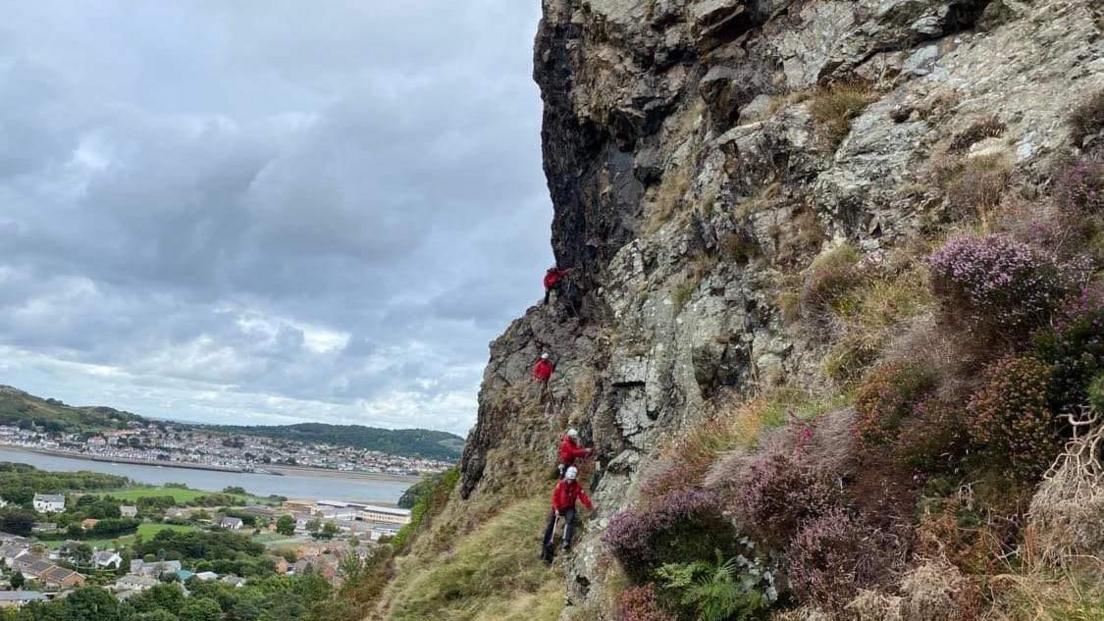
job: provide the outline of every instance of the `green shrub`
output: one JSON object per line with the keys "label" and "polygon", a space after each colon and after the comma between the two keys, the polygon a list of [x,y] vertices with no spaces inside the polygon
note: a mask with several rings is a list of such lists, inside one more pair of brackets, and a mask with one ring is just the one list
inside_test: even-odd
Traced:
{"label": "green shrub", "polygon": [[671,594],[685,612],[702,621],[720,621],[755,618],[766,612],[777,598],[773,573],[760,562],[750,560],[743,556],[736,556],[726,561],[718,551],[715,564],[703,561],[663,565],[657,572],[665,590]]}
{"label": "green shrub", "polygon": [[1104,309],[1097,309],[1085,313],[1054,329],[1045,331],[1036,336],[1035,353],[1043,361],[1051,366],[1050,381],[1047,390],[1047,403],[1051,411],[1060,414],[1076,414],[1083,405],[1087,404],[1089,396],[1088,391],[1090,383],[1104,371]]}
{"label": "green shrub", "polygon": [[1025,480],[1031,480],[1039,476],[1050,466],[1060,447],[1055,418],[1047,404],[1047,389],[1051,373],[1050,367],[1036,359],[1028,357],[1009,357],[996,362],[985,371],[983,385],[971,398],[968,405],[970,419],[968,424],[971,440],[982,448],[989,464],[1003,464],[1007,466],[1009,474]]}
{"label": "green shrub", "polygon": [[811,97],[808,104],[809,112],[816,126],[818,135],[834,150],[850,132],[852,120],[858,116],[875,98],[868,85],[858,83],[852,84],[838,84],[818,89]]}
{"label": "green shrub", "polygon": [[1104,373],[1099,375],[1090,383],[1088,391],[1088,399],[1089,403],[1097,413],[1104,413]]}
{"label": "green shrub", "polygon": [[863,441],[874,445],[886,443],[895,439],[902,422],[910,415],[915,405],[935,384],[935,378],[931,371],[918,366],[901,362],[893,362],[880,365],[867,374],[855,392],[856,432]]}
{"label": "green shrub", "polygon": [[838,310],[838,303],[846,298],[847,294],[860,282],[862,276],[858,268],[861,255],[855,248],[846,243],[821,253],[804,272],[799,306],[801,313],[813,316]]}
{"label": "green shrub", "polygon": [[432,487],[423,487],[411,511],[411,519],[407,524],[403,525],[390,543],[397,553],[405,551],[413,536],[428,526],[428,518],[442,510],[452,490],[459,480],[459,470],[456,466],[441,475]]}

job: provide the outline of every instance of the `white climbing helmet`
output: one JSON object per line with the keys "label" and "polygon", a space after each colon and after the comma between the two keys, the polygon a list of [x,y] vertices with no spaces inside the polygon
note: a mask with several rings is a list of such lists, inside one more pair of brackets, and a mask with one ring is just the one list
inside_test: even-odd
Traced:
{"label": "white climbing helmet", "polygon": [[572,481],[576,480],[578,472],[577,468],[573,466],[567,468],[564,476],[565,480]]}
{"label": "white climbing helmet", "polygon": [[567,436],[573,439],[578,439],[579,435],[579,433],[577,429],[573,428],[569,428],[566,433]]}
{"label": "white climbing helmet", "polygon": [[540,359],[546,360],[550,357],[549,353],[543,351],[540,357],[542,358]]}

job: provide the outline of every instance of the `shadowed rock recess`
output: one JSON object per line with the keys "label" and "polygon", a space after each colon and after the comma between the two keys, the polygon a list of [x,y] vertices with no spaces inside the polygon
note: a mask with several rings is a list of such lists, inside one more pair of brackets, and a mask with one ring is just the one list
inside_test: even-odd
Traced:
{"label": "shadowed rock recess", "polygon": [[[997,561],[971,571],[943,546],[931,547],[923,518],[931,500],[965,502],[987,516],[1003,547],[991,556],[1024,552],[1026,507],[1042,471],[983,499],[985,435],[969,435],[961,460],[948,467],[894,461],[900,445],[868,441],[861,398],[897,364],[926,379],[893,390],[965,407],[999,357],[1031,355],[1031,334],[1016,342],[1007,325],[995,339],[930,285],[929,257],[954,235],[1003,235],[1035,245],[1061,266],[1079,259],[1077,292],[1099,278],[1100,237],[1068,252],[1031,237],[1031,222],[1052,213],[1061,170],[1104,154],[1099,125],[1071,136],[1070,116],[1104,91],[1104,4],[1091,0],[545,0],[534,53],[534,75],[544,99],[543,162],[555,211],[551,239],[558,265],[572,269],[568,288],[550,306],[534,306],[493,343],[479,398],[478,422],[468,438],[457,485],[437,522],[459,539],[518,499],[548,496],[557,440],[567,425],[575,425],[599,458],[582,473],[598,509],[585,518],[573,554],[556,560],[563,619],[676,618],[631,616],[621,610],[624,592],[651,581],[668,613],[699,619],[655,574],[622,568],[603,537],[615,515],[629,509],[651,512],[666,488],[702,489],[717,495],[738,536],[754,542],[776,574],[774,610],[745,618],[971,619],[997,603],[991,593],[957,616],[922,616],[973,588],[960,586],[998,568]],[[848,519],[861,522],[871,554],[885,538],[893,561],[844,604],[824,599],[790,533],[771,538],[737,506],[751,475],[732,463],[791,443],[794,428],[824,447],[791,452],[833,455],[824,469]],[[546,349],[558,360],[549,403],[540,403],[529,375],[532,362]],[[704,459],[685,437],[706,425],[726,428]],[[944,580],[926,605],[918,581],[939,574]],[[422,544],[412,554],[435,555],[448,546]],[[1059,446],[1069,429],[1060,426],[1047,432]],[[919,417],[909,404],[893,425]],[[525,544],[538,554],[539,524]],[[750,427],[739,441],[731,437],[742,420]]]}

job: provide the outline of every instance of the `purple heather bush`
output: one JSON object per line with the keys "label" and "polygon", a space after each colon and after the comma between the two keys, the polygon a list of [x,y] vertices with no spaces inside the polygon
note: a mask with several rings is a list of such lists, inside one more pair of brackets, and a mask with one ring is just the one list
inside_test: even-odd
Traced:
{"label": "purple heather bush", "polygon": [[980,237],[959,237],[952,240],[930,257],[933,291],[942,302],[945,313],[952,319],[962,319],[975,328],[987,328],[1002,332],[1021,333],[1045,322],[1062,297],[1061,277],[1054,263],[1030,246],[1003,235],[988,235]]}
{"label": "purple heather bush", "polygon": [[731,506],[732,513],[741,525],[742,530],[752,535],[759,541],[777,547],[783,546],[798,530],[805,521],[823,515],[838,503],[839,498],[833,485],[786,455],[769,453],[759,457],[751,464],[743,485]]}
{"label": "purple heather bush", "polygon": [[789,581],[800,602],[839,613],[863,589],[892,581],[894,572],[901,564],[902,555],[900,547],[894,539],[853,518],[845,511],[837,509],[806,523],[791,541],[787,556]]}
{"label": "purple heather bush", "polygon": [[671,492],[642,505],[620,512],[613,517],[603,537],[604,543],[628,575],[639,583],[647,578],[652,570],[666,563],[695,561],[712,558],[717,550],[733,554],[737,551],[738,544],[734,528],[723,515],[720,501],[716,493],[699,489],[684,489]]}
{"label": "purple heather bush", "polygon": [[1061,173],[1055,181],[1055,195],[1059,206],[1064,212],[1076,215],[1083,215],[1104,212],[1104,162],[1082,159],[1072,165]]}

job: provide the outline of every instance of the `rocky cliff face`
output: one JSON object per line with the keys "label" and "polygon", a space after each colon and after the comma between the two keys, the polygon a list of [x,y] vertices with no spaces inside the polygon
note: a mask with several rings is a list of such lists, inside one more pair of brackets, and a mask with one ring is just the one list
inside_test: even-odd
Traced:
{"label": "rocky cliff face", "polygon": [[[882,261],[888,250],[956,217],[957,199],[941,185],[947,159],[996,161],[1016,188],[997,188],[1028,197],[1044,191],[1054,164],[1074,151],[1099,149],[1099,141],[1071,145],[1064,120],[1076,104],[1104,87],[1104,4],[1088,0],[544,0],[544,16],[536,41],[534,72],[545,102],[543,137],[545,168],[555,209],[552,242],[559,265],[572,268],[571,286],[553,305],[534,307],[493,344],[480,398],[479,418],[463,457],[461,490],[454,503],[474,502],[521,488],[544,490],[562,425],[575,423],[601,453],[590,481],[599,510],[589,521],[568,567],[567,613],[602,600],[601,534],[613,514],[634,501],[640,481],[663,441],[710,412],[717,400],[785,384],[816,392],[833,389],[821,366],[829,344],[817,327],[785,320],[784,292],[818,254],[843,242],[861,250],[865,261]],[[528,369],[541,350],[551,350],[559,362],[549,405],[533,405]],[[819,110],[817,101],[836,88],[862,102],[839,112]]]}

